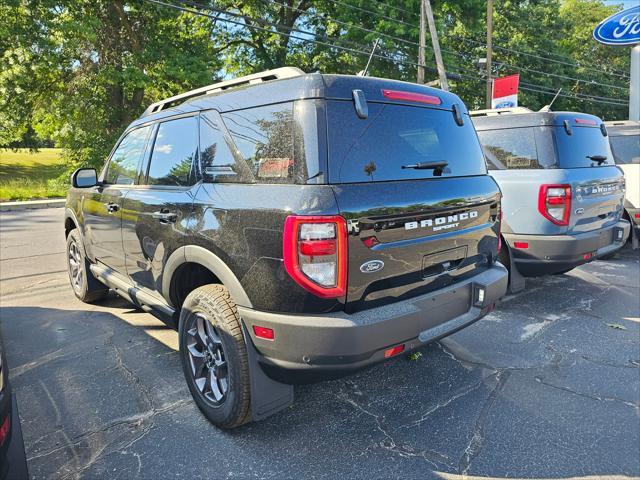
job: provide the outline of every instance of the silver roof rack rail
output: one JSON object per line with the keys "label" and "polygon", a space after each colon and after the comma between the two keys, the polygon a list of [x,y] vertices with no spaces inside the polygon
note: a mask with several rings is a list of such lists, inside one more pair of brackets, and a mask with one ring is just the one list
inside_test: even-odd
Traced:
{"label": "silver roof rack rail", "polygon": [[294,77],[304,75],[303,71],[296,67],[283,67],[220,82],[193,90],[174,96],[168,98],[152,104],[144,111],[143,116],[158,112],[164,109],[169,105],[192,98],[212,93],[222,91],[234,87],[242,85],[262,83],[267,81]]}

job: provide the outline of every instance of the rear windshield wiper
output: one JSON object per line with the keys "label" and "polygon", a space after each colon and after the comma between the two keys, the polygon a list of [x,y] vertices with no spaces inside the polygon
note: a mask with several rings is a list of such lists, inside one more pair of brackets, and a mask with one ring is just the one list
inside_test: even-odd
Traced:
{"label": "rear windshield wiper", "polygon": [[599,163],[597,164],[600,165],[606,161],[607,160],[607,156],[601,155],[587,155],[586,158],[588,158]]}
{"label": "rear windshield wiper", "polygon": [[444,161],[434,161],[432,162],[423,162],[415,164],[405,165],[402,166],[402,169],[413,169],[426,170],[430,169],[437,170],[443,170],[447,165],[448,167],[448,162]]}

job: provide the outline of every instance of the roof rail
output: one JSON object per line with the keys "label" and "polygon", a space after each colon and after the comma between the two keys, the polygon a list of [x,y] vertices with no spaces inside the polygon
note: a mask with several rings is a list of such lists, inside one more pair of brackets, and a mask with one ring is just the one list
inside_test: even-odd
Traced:
{"label": "roof rail", "polygon": [[525,107],[512,107],[508,108],[489,109],[470,111],[469,113],[471,117],[490,116],[496,116],[506,114],[515,114],[532,113],[533,111]]}
{"label": "roof rail", "polygon": [[204,95],[225,90],[229,88],[250,84],[255,84],[273,80],[295,77],[304,74],[302,70],[296,67],[283,67],[279,68],[220,82],[193,90],[174,96],[168,98],[152,104],[143,112],[142,116],[149,115],[160,111],[177,102]]}

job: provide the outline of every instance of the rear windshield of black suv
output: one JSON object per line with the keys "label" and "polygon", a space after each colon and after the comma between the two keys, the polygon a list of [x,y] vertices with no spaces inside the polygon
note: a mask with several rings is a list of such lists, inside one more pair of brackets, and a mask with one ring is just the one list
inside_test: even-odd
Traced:
{"label": "rear windshield of black suv", "polygon": [[604,166],[614,165],[614,161],[610,149],[608,139],[598,127],[572,127],[570,136],[564,127],[554,126],[538,126],[478,131],[478,135],[487,160],[488,170],[562,168],[563,169]]}
{"label": "rear windshield of black suv", "polygon": [[[327,100],[329,172],[330,183],[356,183],[469,176],[487,174],[481,149],[470,118],[465,114],[463,126],[458,125],[451,111],[425,107],[368,102],[368,116],[365,120],[358,117],[352,101]],[[443,161],[448,163],[441,171],[425,169],[402,168],[422,163]]]}

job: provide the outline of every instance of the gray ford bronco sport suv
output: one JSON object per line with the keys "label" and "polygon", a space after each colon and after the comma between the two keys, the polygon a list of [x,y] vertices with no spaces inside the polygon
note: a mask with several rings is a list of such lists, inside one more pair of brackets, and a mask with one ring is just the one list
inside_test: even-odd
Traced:
{"label": "gray ford bronco sport suv", "polygon": [[65,223],[70,281],[77,297],[84,301],[98,301],[110,288],[136,305],[156,315],[179,331],[180,355],[187,384],[199,408],[211,422],[225,429],[268,416],[293,402],[293,384],[337,377],[424,345],[467,326],[489,312],[506,291],[508,271],[498,262],[501,194],[493,178],[487,174],[482,151],[465,106],[456,95],[415,84],[366,77],[310,74],[288,67],[204,87],[152,105],[126,129],[99,175],[92,168],[75,171],[67,201]]}
{"label": "gray ford bronco sport suv", "polygon": [[615,164],[603,122],[595,116],[571,112],[532,112],[526,108],[470,112],[484,150],[490,174],[496,179],[503,193],[503,210],[502,234],[505,241],[499,261],[510,269],[510,291],[518,291],[525,287],[523,277],[564,273],[579,265],[611,254],[623,246],[631,229],[628,221],[622,219],[625,184],[623,173]]}

